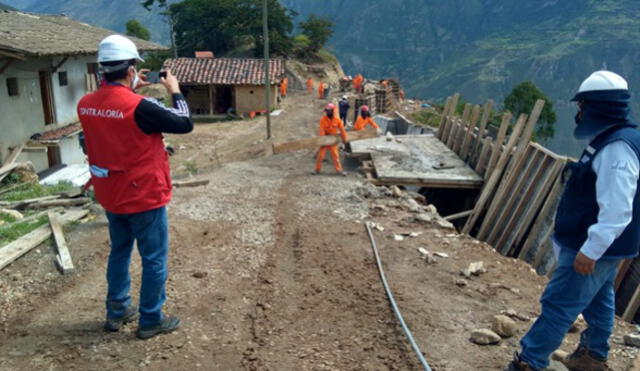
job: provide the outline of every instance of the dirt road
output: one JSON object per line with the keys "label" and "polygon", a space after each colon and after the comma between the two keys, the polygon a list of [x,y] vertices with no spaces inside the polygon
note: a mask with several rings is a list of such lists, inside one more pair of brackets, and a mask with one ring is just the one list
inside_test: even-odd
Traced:
{"label": "dirt road", "polygon": [[[323,176],[311,176],[311,152],[264,157],[266,144],[261,120],[198,126],[192,135],[168,138],[180,149],[172,161],[177,173],[195,164],[202,177],[212,180],[206,187],[176,189],[169,209],[171,244],[167,312],[181,316],[183,324],[179,332],[145,341],[134,339],[135,324],[128,325],[118,333],[108,334],[101,331],[104,313],[105,273],[108,239],[104,217],[77,227],[68,239],[78,273],[62,278],[55,270],[49,246],[41,247],[0,272],[0,370],[101,370],[110,369],[191,370],[416,370],[420,368],[390,309],[379,279],[363,223],[371,219],[385,228],[375,232],[389,281],[401,309],[434,370],[501,370],[517,348],[517,342],[539,310],[537,300],[546,279],[536,275],[523,263],[498,256],[490,247],[434,224],[415,221],[416,212],[428,212],[422,206],[417,211],[409,196],[395,197],[389,190],[366,185],[354,171],[346,178],[335,176],[328,162]],[[273,120],[277,140],[313,135],[323,102],[295,95],[285,102],[285,112]],[[475,328],[488,327],[493,316],[509,308],[519,313],[518,335],[495,346],[480,347],[469,342],[469,332]],[[636,352],[615,342],[631,327],[619,324],[613,347],[612,364],[615,370],[626,370]],[[475,261],[483,261],[488,272],[461,282],[460,270]],[[418,247],[448,255],[428,265],[417,251]],[[571,351],[578,336],[572,333],[562,347]],[[134,257],[133,282],[139,283],[139,258]],[[401,242],[393,235],[406,235]]]}

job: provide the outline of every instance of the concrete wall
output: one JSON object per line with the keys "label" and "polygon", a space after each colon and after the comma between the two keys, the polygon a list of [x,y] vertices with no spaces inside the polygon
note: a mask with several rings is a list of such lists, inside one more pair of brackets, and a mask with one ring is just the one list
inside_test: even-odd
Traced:
{"label": "concrete wall", "polygon": [[[39,70],[50,70],[62,61],[64,57],[44,57],[19,61],[13,61],[5,71],[0,74],[0,133],[0,163],[8,154],[9,148],[25,142],[34,134],[50,129],[44,125],[44,117],[39,78]],[[86,93],[85,78],[87,71],[87,64],[95,61],[96,56],[69,57],[52,76],[51,84],[56,124],[63,124],[77,120],[76,109],[77,102]],[[19,96],[8,96],[7,78],[18,78]],[[68,85],[60,87],[58,71],[67,71]],[[4,66],[8,59],[0,58],[0,66]],[[29,156],[43,156],[46,160],[46,154],[33,153]],[[42,159],[36,159],[37,163]]]}
{"label": "concrete wall", "polygon": [[26,147],[21,153],[18,157],[17,162],[31,162],[34,166],[36,172],[40,172],[47,169],[49,167],[47,153],[48,147]]}
{"label": "concrete wall", "polygon": [[76,164],[81,164],[86,162],[86,157],[82,151],[79,141],[79,135],[74,135],[60,140],[59,144],[61,160],[62,163],[67,165]]}
{"label": "concrete wall", "polygon": [[[239,85],[235,87],[235,107],[238,114],[244,114],[253,111],[265,110],[265,94],[264,87],[259,85]],[[271,109],[277,109],[277,97],[278,95],[277,86],[273,85],[270,98],[271,104]]]}
{"label": "concrete wall", "polygon": [[[76,107],[78,102],[86,93],[86,88],[85,75],[88,73],[87,64],[96,61],[96,55],[84,56],[69,57],[65,63],[60,66],[56,72],[52,74],[52,86],[56,115],[56,123],[60,124],[75,121],[77,121]],[[67,72],[68,81],[68,85],[64,86],[60,86],[59,81],[59,72]],[[53,61],[56,66],[61,61],[63,57],[55,57]]]}

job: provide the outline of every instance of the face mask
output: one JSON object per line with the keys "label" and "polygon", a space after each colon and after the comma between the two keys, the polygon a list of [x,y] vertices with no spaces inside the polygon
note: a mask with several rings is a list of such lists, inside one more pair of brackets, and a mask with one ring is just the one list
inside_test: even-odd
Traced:
{"label": "face mask", "polygon": [[137,70],[134,67],[134,71],[135,73],[134,78],[131,84],[131,89],[135,90],[140,80],[138,76]]}

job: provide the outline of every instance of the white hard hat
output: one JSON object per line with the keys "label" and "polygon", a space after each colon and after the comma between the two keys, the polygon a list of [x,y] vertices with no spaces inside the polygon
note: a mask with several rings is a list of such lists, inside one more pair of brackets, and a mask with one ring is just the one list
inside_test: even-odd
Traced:
{"label": "white hard hat", "polygon": [[342,99],[347,100],[347,96],[345,94],[344,96],[343,94]]}
{"label": "white hard hat", "polygon": [[145,62],[139,55],[136,45],[129,39],[120,35],[110,35],[101,41],[98,48],[98,62],[100,63],[104,62],[127,61],[134,59]]}
{"label": "white hard hat", "polygon": [[628,90],[628,82],[618,74],[608,71],[602,70],[593,73],[586,79],[582,83],[578,91],[580,93],[590,91],[615,90]]}

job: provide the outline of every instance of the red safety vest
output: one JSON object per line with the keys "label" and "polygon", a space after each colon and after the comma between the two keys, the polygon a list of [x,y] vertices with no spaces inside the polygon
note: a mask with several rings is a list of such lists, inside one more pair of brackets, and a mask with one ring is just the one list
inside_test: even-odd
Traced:
{"label": "red safety vest", "polygon": [[148,135],[141,131],[134,120],[134,112],[143,97],[135,93],[130,89],[121,85],[105,85],[95,92],[85,96],[80,100],[77,110],[84,133],[89,163],[109,170],[109,176],[101,178],[91,175],[97,201],[109,212],[121,214],[137,213],[165,206],[170,200],[172,187],[168,157],[164,147],[162,134],[156,133]]}

